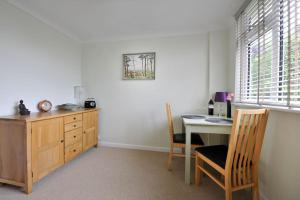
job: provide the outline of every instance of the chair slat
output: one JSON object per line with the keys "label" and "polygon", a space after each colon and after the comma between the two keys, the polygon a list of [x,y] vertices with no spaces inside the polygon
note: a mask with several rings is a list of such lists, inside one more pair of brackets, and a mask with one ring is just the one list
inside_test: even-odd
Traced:
{"label": "chair slat", "polygon": [[241,127],[241,122],[245,119],[243,119],[241,114],[240,111],[237,110],[234,115],[232,129],[229,144],[233,144],[231,145],[229,145],[227,156],[226,164],[225,169],[225,173],[224,171],[225,177],[232,177],[230,178],[225,179],[225,184],[229,185],[233,184],[232,183],[236,185],[236,170],[232,165],[234,162],[234,153],[236,149],[236,144],[238,140],[238,132],[240,131]]}
{"label": "chair slat", "polygon": [[244,147],[245,141],[247,141],[248,132],[249,132],[251,126],[250,125],[251,119],[251,115],[245,115],[244,117],[248,119],[246,120],[245,121],[245,127],[246,127],[244,131],[240,133],[241,140],[239,141],[238,142],[240,149],[235,153],[238,161],[237,166],[233,166],[237,168],[238,180],[238,185],[242,185],[242,166],[241,164],[243,159],[244,153]]}
{"label": "chair slat", "polygon": [[250,130],[252,126],[251,123],[252,115],[247,115],[248,117],[248,123],[247,130],[245,132],[241,146],[240,154],[237,156],[239,157],[238,164],[238,172],[239,182],[238,180],[239,185],[240,185],[244,184],[245,180],[244,172],[245,166],[244,167],[243,162],[245,158],[245,152],[246,146],[248,139]]}
{"label": "chair slat", "polygon": [[241,148],[241,146],[243,139],[245,131],[247,127],[247,125],[246,120],[247,122],[246,116],[243,116],[241,124],[241,127],[240,132],[237,132],[238,136],[237,144],[236,145],[235,144],[236,148],[234,155],[233,171],[234,173],[234,186],[239,185],[240,185],[240,179],[238,165],[239,156]]}
{"label": "chair slat", "polygon": [[173,120],[171,109],[171,107],[169,103],[166,103],[166,108],[168,123],[169,132],[170,138],[170,142],[173,143],[173,137],[174,133]]}
{"label": "chair slat", "polygon": [[257,130],[257,125],[259,117],[258,115],[254,115],[253,118],[253,124],[249,133],[248,140],[246,148],[245,157],[244,156],[243,166],[245,166],[244,169],[243,174],[244,172],[244,177],[245,183],[243,184],[247,184],[251,181],[251,177],[250,172],[252,156],[253,148],[255,134],[256,128]]}
{"label": "chair slat", "polygon": [[244,136],[244,141],[243,139],[242,148],[239,157],[239,172],[241,175],[242,184],[239,185],[246,184],[247,180],[246,179],[246,173],[245,175],[246,170],[246,166],[244,161],[248,158],[246,158],[247,147],[246,149],[249,139],[248,141],[251,129],[256,125],[253,122],[254,116],[256,115],[251,114],[247,116],[249,117],[248,123],[248,127],[247,131]]}

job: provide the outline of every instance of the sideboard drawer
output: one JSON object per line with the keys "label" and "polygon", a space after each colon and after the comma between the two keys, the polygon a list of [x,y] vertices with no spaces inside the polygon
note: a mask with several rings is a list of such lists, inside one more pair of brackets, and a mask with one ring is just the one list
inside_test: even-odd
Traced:
{"label": "sideboard drawer", "polygon": [[65,148],[65,162],[67,162],[71,160],[75,157],[82,152],[82,142],[77,142],[79,143],[76,143]]}
{"label": "sideboard drawer", "polygon": [[66,124],[78,121],[82,121],[82,114],[74,114],[76,115],[71,115],[64,117],[64,124]]}
{"label": "sideboard drawer", "polygon": [[75,122],[67,124],[64,125],[64,131],[66,132],[79,128],[83,127],[82,126],[82,121],[79,121]]}
{"label": "sideboard drawer", "polygon": [[65,132],[65,147],[66,147],[73,144],[80,142],[82,142],[82,128],[80,128],[67,132]]}

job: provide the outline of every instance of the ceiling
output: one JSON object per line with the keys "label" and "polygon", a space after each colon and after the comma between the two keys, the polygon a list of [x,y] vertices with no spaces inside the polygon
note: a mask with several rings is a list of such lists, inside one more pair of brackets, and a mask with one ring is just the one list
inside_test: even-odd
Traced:
{"label": "ceiling", "polygon": [[242,4],[244,0],[6,0],[10,3],[24,10],[39,19],[73,38],[83,42],[128,39],[146,37],[164,36],[190,34],[223,28],[228,25],[228,22]]}

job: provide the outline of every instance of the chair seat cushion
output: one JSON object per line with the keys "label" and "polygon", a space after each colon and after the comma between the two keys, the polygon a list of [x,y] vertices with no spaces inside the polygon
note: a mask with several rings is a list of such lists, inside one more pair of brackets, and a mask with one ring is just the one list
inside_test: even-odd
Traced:
{"label": "chair seat cushion", "polygon": [[[178,143],[185,144],[186,136],[186,134],[184,133],[178,133],[173,135],[173,139],[174,143]],[[191,144],[202,145],[204,145],[204,143],[200,135],[195,133],[192,133],[191,136]]]}
{"label": "chair seat cushion", "polygon": [[228,150],[228,146],[224,145],[215,145],[213,146],[209,146],[199,147],[195,149],[195,151],[200,153],[215,163],[221,167],[225,169],[227,154]]}

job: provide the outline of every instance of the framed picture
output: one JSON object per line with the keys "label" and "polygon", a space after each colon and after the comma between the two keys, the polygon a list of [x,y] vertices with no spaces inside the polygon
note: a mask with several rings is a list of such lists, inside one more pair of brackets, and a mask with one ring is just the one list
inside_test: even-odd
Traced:
{"label": "framed picture", "polygon": [[155,52],[150,52],[148,53],[141,53],[123,54],[123,80],[154,80],[155,78]]}

